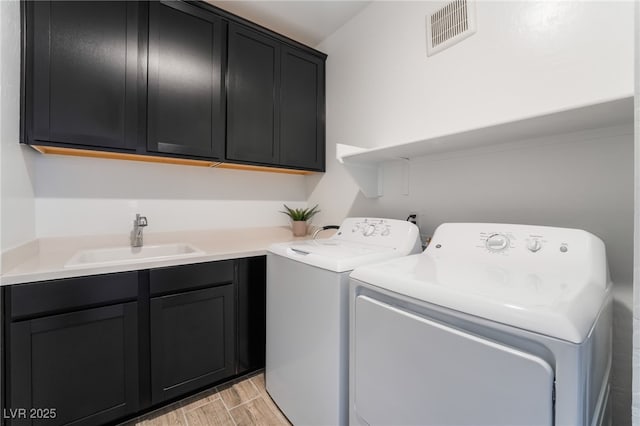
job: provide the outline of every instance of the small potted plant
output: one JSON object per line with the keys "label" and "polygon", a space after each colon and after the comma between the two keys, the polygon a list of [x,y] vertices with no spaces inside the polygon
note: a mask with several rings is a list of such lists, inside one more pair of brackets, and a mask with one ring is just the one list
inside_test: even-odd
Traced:
{"label": "small potted plant", "polygon": [[307,221],[319,212],[317,203],[314,207],[310,208],[300,209],[302,208],[291,209],[285,204],[284,206],[286,210],[281,212],[287,215],[291,218],[292,222],[292,228],[294,236],[303,236],[307,235],[308,228],[307,227]]}

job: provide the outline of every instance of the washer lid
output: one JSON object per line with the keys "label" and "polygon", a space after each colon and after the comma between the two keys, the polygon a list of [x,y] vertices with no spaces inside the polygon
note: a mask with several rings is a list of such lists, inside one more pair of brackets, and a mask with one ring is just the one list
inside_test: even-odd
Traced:
{"label": "washer lid", "polygon": [[420,252],[421,248],[417,226],[406,221],[382,218],[364,218],[356,217],[345,219],[338,230],[330,239],[307,240],[274,244],[267,251],[311,265],[336,272],[343,272],[352,270],[357,266]]}
{"label": "washer lid", "polygon": [[[541,227],[523,227],[518,225],[475,224],[446,224],[438,228],[428,249],[422,254],[357,268],[350,277],[417,299],[512,326],[577,343],[585,341],[604,302],[609,296],[610,288],[608,284],[604,244],[596,237],[584,231]],[[488,239],[498,233],[508,237],[507,249],[496,253],[494,246],[484,246]],[[531,250],[529,235],[534,235],[543,245],[542,249]],[[454,235],[460,229],[455,226],[460,225],[474,237],[469,239]]]}
{"label": "washer lid", "polygon": [[336,272],[350,271],[359,266],[370,263],[394,258],[401,255],[396,247],[387,247],[335,239],[320,239],[295,242],[273,244],[268,251],[272,253],[314,266]]}

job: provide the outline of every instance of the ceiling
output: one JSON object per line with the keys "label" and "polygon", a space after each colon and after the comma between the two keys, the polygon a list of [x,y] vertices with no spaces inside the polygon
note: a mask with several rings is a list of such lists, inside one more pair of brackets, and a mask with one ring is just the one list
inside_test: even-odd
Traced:
{"label": "ceiling", "polygon": [[309,46],[314,47],[334,32],[369,4],[370,0],[345,1],[337,0],[293,0],[283,1],[261,0],[206,0],[212,4],[254,22]]}

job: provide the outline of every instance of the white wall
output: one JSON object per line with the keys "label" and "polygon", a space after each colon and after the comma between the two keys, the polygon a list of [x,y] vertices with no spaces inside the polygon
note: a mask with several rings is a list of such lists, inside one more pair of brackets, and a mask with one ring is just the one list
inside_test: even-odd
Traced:
{"label": "white wall", "polygon": [[146,215],[150,224],[145,232],[156,232],[224,228],[233,228],[289,225],[287,217],[280,212],[283,202],[295,208],[307,206],[304,176],[272,173],[203,168],[199,167],[48,155],[40,155],[35,159],[36,171],[36,227],[38,237],[125,233],[129,232],[136,213]]}
{"label": "white wall", "polygon": [[0,1],[0,8],[0,170],[0,252],[19,245],[35,238],[35,215],[33,173],[33,159],[35,155],[29,148],[19,145],[20,83],[20,5],[18,1]]}
{"label": "white wall", "polygon": [[288,225],[287,217],[280,213],[283,202],[295,207],[306,207],[305,177],[282,174],[210,169],[195,167],[108,160],[42,155],[27,147],[19,145],[20,81],[20,6],[18,1],[0,1],[0,28],[2,39],[0,47],[0,114],[1,202],[0,251],[4,251],[39,237],[118,233],[125,234],[129,232],[135,213],[141,212],[149,218],[148,232],[156,232],[193,229],[231,228]]}
{"label": "white wall", "polygon": [[633,370],[633,399],[632,410],[633,426],[640,426],[640,2],[636,1],[635,6],[635,112],[635,181],[635,203],[634,224],[635,222],[634,243],[634,280],[633,323],[633,356],[632,360]]}
{"label": "white wall", "polygon": [[347,215],[376,215],[405,218],[410,211],[419,211],[423,233],[430,234],[438,223],[449,221],[488,221],[525,223],[582,228],[597,234],[606,242],[615,291],[615,330],[613,395],[614,425],[630,425],[633,223],[633,129],[622,127],[547,137],[539,140],[411,160],[409,196],[399,195],[400,172],[393,162],[383,168],[385,196],[376,200],[365,199],[342,166],[335,161],[335,143],[369,147],[394,145],[633,95],[633,2],[478,2],[477,7],[478,33],[433,57],[426,57],[425,16],[439,5],[435,2],[374,2],[318,47],[329,55],[327,65],[327,175],[307,179],[310,205],[318,202],[324,208],[317,222],[338,223]]}
{"label": "white wall", "polygon": [[[35,220],[34,193],[32,179],[32,155],[26,148],[19,146],[20,76],[20,5],[18,1],[0,1],[0,252],[20,245],[34,238],[35,234]],[[0,388],[0,401],[5,397]],[[0,263],[0,273],[3,268]]]}
{"label": "white wall", "polygon": [[[633,94],[633,2],[498,2],[482,1],[477,4],[477,33],[458,44],[431,57],[426,56],[425,17],[440,3],[425,1],[376,1],[319,45],[319,49],[327,53],[327,174],[306,179],[311,203],[334,200],[317,219],[326,223],[339,222],[348,212],[359,191],[342,167],[335,162],[335,143],[368,147],[393,145],[594,103]],[[593,31],[597,25],[616,22],[606,26],[606,31]]]}
{"label": "white wall", "polygon": [[[449,49],[430,57],[426,56],[425,16],[438,7],[438,2],[410,1],[381,1],[373,3],[338,31],[321,43],[319,48],[329,54],[327,77],[329,89],[327,114],[330,127],[341,129],[334,137],[341,143],[366,147],[390,145],[541,114],[633,94],[633,2],[500,2],[480,1],[477,6],[477,33]],[[602,24],[607,30],[596,30]]]}

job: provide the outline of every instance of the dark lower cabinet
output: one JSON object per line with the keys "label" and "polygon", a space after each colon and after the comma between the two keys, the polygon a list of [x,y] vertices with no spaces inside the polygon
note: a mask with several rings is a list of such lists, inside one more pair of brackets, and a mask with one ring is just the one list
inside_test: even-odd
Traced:
{"label": "dark lower cabinet", "polygon": [[228,284],[210,288],[153,298],[150,305],[151,343],[151,363],[152,403],[155,404],[184,394],[234,375],[235,336],[234,305],[234,285]]}
{"label": "dark lower cabinet", "polygon": [[238,296],[237,309],[237,375],[265,367],[266,321],[266,256],[237,259],[237,292]]}
{"label": "dark lower cabinet", "polygon": [[138,408],[138,360],[137,303],[132,302],[11,323],[10,366],[10,408],[14,410],[22,408],[27,410],[24,416],[17,414],[11,421],[11,425],[60,425],[72,423],[76,425],[92,425],[103,424],[136,412]]}
{"label": "dark lower cabinet", "polygon": [[264,367],[266,263],[265,256],[57,280],[0,287],[2,314],[2,341],[3,415],[0,421],[10,425],[103,425],[130,418],[142,412],[244,373]]}

